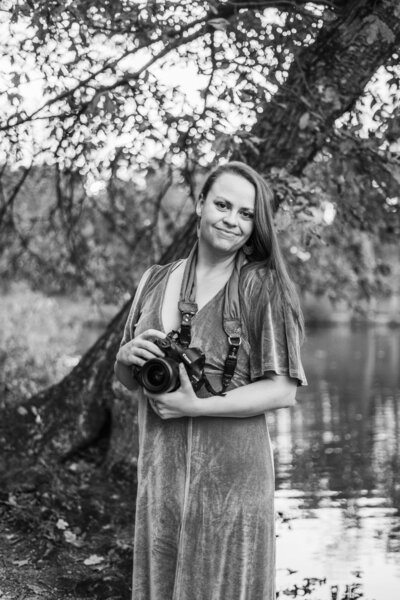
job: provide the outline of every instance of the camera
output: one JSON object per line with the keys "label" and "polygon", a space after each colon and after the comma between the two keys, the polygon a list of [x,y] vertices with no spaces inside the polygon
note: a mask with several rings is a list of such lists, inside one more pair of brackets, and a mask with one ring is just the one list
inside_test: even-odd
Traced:
{"label": "camera", "polygon": [[183,363],[187,372],[190,381],[194,390],[199,390],[203,383],[204,375],[205,355],[197,347],[186,347],[179,343],[179,332],[171,332],[163,339],[159,340],[155,340],[155,344],[165,353],[165,357],[156,357],[149,360],[139,369],[135,373],[135,377],[140,384],[151,393],[161,393],[174,391],[180,386],[179,371],[179,364]]}

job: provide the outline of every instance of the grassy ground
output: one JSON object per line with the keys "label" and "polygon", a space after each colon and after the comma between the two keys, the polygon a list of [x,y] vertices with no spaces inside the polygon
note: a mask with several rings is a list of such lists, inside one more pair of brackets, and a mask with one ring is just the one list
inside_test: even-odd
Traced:
{"label": "grassy ground", "polygon": [[17,283],[6,293],[0,294],[0,403],[20,402],[47,386],[60,380],[78,361],[81,355],[95,340],[108,321],[117,311],[117,306],[98,306],[86,298],[45,297],[42,293],[32,291],[24,283]]}

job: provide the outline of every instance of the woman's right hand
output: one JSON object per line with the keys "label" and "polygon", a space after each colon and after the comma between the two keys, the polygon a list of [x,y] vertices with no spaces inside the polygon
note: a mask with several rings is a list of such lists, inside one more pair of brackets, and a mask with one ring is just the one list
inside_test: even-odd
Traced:
{"label": "woman's right hand", "polygon": [[142,367],[146,361],[152,358],[165,356],[164,352],[155,344],[153,340],[158,339],[164,339],[166,334],[158,330],[152,329],[148,329],[134,338],[129,342],[125,344],[120,348],[116,357],[117,361],[128,366]]}

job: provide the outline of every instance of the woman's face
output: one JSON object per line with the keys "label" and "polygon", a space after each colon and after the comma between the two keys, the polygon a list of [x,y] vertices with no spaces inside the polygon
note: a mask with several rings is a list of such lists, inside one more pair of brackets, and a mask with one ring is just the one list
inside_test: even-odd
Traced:
{"label": "woman's face", "polygon": [[196,207],[197,214],[200,218],[199,235],[199,241],[206,244],[217,252],[225,254],[234,253],[246,243],[252,234],[254,226],[255,198],[255,189],[252,183],[240,175],[228,172],[221,174],[213,184],[206,197],[199,202]]}

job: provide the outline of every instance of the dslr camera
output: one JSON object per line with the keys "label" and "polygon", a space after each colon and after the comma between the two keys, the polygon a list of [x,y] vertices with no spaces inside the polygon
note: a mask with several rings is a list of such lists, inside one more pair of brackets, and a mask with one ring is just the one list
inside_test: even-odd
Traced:
{"label": "dslr camera", "polygon": [[198,347],[185,347],[180,344],[178,332],[172,331],[162,340],[157,339],[154,343],[165,353],[165,357],[155,357],[149,360],[139,369],[135,371],[135,376],[138,382],[147,390],[152,393],[161,393],[174,391],[180,386],[179,371],[179,364],[183,363],[193,388],[195,391],[199,390],[203,383],[205,375],[204,374],[205,356]]}

